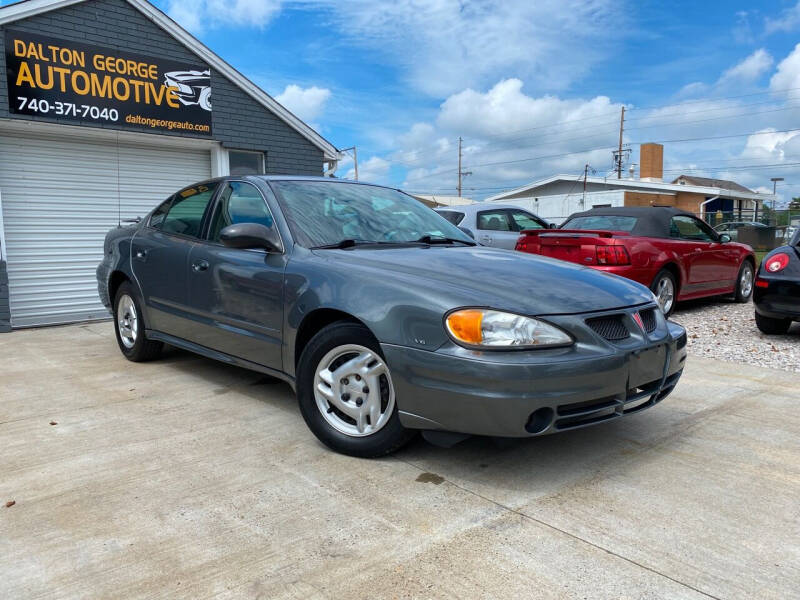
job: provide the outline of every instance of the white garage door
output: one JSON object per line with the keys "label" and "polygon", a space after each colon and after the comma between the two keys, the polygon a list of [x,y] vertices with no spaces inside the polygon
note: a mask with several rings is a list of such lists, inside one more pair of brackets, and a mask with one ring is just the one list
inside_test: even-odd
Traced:
{"label": "white garage door", "polygon": [[186,185],[211,176],[210,149],[186,149],[63,136],[16,135],[0,135],[0,196],[4,222],[12,324],[16,327],[70,322],[108,317],[98,297],[95,270],[102,257],[104,235],[122,219],[143,216],[171,193]]}

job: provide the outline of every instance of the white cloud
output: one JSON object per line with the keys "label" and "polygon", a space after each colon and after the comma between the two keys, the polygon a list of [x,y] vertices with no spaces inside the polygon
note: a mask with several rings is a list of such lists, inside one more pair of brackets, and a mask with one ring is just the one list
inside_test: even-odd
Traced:
{"label": "white cloud", "polygon": [[772,66],[774,61],[772,57],[765,49],[762,48],[757,50],[737,64],[726,70],[720,78],[719,83],[740,82],[749,82],[754,81],[767,72]]}
{"label": "white cloud", "polygon": [[625,30],[626,15],[622,4],[613,0],[459,0],[398,0],[383,2],[371,0],[353,0],[335,3],[331,0],[318,0],[328,7],[333,21],[345,36],[403,70],[414,88],[435,96],[444,96],[467,87],[482,87],[495,81],[498,73],[522,77],[531,84],[539,84],[552,89],[564,88],[605,58]]}
{"label": "white cloud", "polygon": [[784,9],[777,18],[765,18],[764,32],[769,35],[778,32],[791,32],[800,29],[800,1],[794,6]]}
{"label": "white cloud", "polygon": [[262,27],[269,23],[278,13],[281,7],[281,0],[169,0],[167,4],[167,11],[170,16],[185,28],[194,31],[201,31],[208,28],[223,25]]}
{"label": "white cloud", "polygon": [[796,88],[800,88],[800,42],[790,54],[779,63],[775,72],[770,81],[770,87],[773,91],[792,90]]}
{"label": "white cloud", "polygon": [[277,101],[303,120],[308,122],[313,121],[320,116],[331,94],[330,89],[314,86],[303,88],[295,84],[291,84],[286,86],[283,92],[275,97]]}
{"label": "white cloud", "polygon": [[[373,156],[365,161],[359,163],[359,181],[371,183],[386,183],[386,177],[388,174],[391,166],[390,162],[383,158],[377,156]],[[346,173],[344,179],[355,179],[355,168],[350,168]]]}

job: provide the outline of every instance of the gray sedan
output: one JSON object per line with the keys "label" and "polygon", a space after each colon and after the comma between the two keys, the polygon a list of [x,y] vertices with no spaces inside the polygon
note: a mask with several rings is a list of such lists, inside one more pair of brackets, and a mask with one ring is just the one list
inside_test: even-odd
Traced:
{"label": "gray sedan", "polygon": [[419,429],[431,440],[444,443],[468,434],[526,437],[580,428],[637,412],[659,403],[676,386],[686,360],[686,331],[663,317],[650,290],[636,283],[580,266],[531,255],[480,246],[448,221],[398,190],[329,179],[251,176],[218,178],[179,190],[134,226],[112,230],[106,237],[104,257],[97,270],[100,297],[113,313],[119,350],[132,362],[156,359],[164,343],[285,380],[296,389],[302,416],[319,439],[335,450],[356,456],[377,457],[400,448]]}

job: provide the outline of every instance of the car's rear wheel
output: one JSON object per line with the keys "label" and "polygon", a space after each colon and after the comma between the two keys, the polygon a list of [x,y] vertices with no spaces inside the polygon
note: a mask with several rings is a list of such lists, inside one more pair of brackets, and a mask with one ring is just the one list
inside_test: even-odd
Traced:
{"label": "car's rear wheel", "polygon": [[764,333],[769,335],[784,334],[788,332],[792,322],[790,319],[779,319],[763,316],[756,312],[755,315],[756,324],[759,330]]}
{"label": "car's rear wheel", "polygon": [[667,316],[671,315],[674,309],[677,289],[676,279],[672,272],[666,269],[662,269],[656,276],[651,285],[651,289],[656,296],[663,313]]}
{"label": "car's rear wheel", "polygon": [[139,302],[133,286],[127,281],[122,283],[116,293],[114,304],[115,333],[120,350],[127,359],[134,362],[142,362],[154,359],[158,357],[163,347],[161,342],[147,339],[145,333],[145,324]]}
{"label": "car's rear wheel", "polygon": [[301,355],[297,373],[297,387],[300,409],[306,423],[319,440],[336,451],[353,456],[371,458],[388,454],[400,448],[413,436],[413,432],[406,429],[400,424],[390,370],[381,352],[378,342],[366,328],[357,323],[337,322],[324,328],[311,339]]}
{"label": "car's rear wheel", "polygon": [[734,298],[736,302],[745,303],[749,301],[753,293],[754,281],[754,268],[752,264],[748,259],[742,265],[739,271],[737,281]]}

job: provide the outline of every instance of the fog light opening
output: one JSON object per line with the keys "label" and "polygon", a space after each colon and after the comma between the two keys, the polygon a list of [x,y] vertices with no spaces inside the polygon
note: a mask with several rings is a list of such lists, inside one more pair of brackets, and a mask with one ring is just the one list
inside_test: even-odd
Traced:
{"label": "fog light opening", "polygon": [[552,408],[548,407],[542,407],[533,412],[530,416],[525,426],[526,431],[533,434],[543,433],[552,423],[554,416],[554,412]]}

